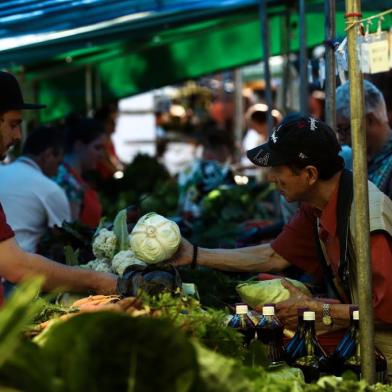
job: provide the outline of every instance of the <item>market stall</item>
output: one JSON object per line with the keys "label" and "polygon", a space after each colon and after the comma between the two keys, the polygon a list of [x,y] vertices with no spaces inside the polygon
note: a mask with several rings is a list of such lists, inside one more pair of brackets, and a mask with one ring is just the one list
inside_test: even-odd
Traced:
{"label": "market stall", "polygon": [[[203,248],[234,248],[239,259],[241,247],[258,244],[273,236],[275,217],[270,204],[271,186],[245,181],[229,173],[229,169],[206,164],[191,180],[177,183],[157,160],[140,154],[125,170],[122,177],[101,188],[110,219],[102,219],[98,227],[88,228],[77,223],[54,229],[40,243],[39,252],[70,267],[109,274],[117,278],[116,295],[94,295],[63,292],[52,294],[40,293],[43,280],[37,279],[20,284],[0,312],[0,388],[11,391],[189,391],[350,391],[379,392],[392,390],[386,383],[388,375],[386,356],[373,346],[374,328],[369,247],[369,231],[365,147],[362,105],[362,76],[357,64],[357,38],[360,24],[365,22],[358,3],[347,0],[346,19],[354,159],[354,181],[355,243],[358,259],[359,306],[350,306],[350,321],[338,342],[322,340],[331,325],[330,302],[322,305],[322,323],[306,305],[314,294],[327,295],[296,271],[285,271],[292,278],[254,273],[258,269],[249,267],[242,272],[232,263],[227,273],[205,267],[198,253]],[[31,54],[35,61],[26,60],[23,77],[37,85],[36,93],[45,102],[51,101],[53,89],[76,81],[89,87],[86,103],[91,106],[105,96],[117,98],[163,84],[260,59],[262,41],[264,57],[280,51],[275,42],[270,46],[271,28],[276,12],[280,15],[281,4],[273,1],[270,14],[268,2],[244,2],[244,8],[232,7],[225,17],[214,11],[214,22],[196,20],[189,26],[172,22],[171,30],[152,39],[150,33],[135,51],[127,51],[137,38],[138,25],[127,25],[136,35],[113,44],[106,41],[125,33],[113,27],[87,37],[101,36],[96,47],[80,49],[62,37],[45,42],[49,62],[44,64],[38,56],[42,46],[33,44],[6,50],[4,64],[13,67],[19,65]],[[202,57],[218,48],[225,48],[227,39],[234,34],[236,44],[230,53],[215,51],[218,58],[205,66],[204,60],[184,59],[183,53],[194,52],[208,35],[189,36],[189,31],[206,32],[200,25],[216,23],[215,38],[198,55]],[[300,38],[294,46],[302,52],[301,81],[307,85],[305,53],[308,43],[305,30],[306,2],[300,1]],[[277,317],[276,305],[294,296],[304,301],[294,320],[283,322]],[[333,95],[335,74],[333,43],[329,42],[327,80],[328,92]],[[298,119],[297,128],[329,132],[319,120],[307,117]],[[54,119],[77,102],[66,97],[43,119]],[[328,40],[335,36],[333,3],[326,7]],[[178,200],[184,193],[192,209],[178,215]],[[272,101],[268,61],[264,61],[270,115]],[[148,19],[156,35],[167,14]],[[331,96],[327,106],[327,123],[334,125],[334,101]],[[265,24],[261,31],[259,21],[253,27],[255,6]],[[250,32],[250,46],[258,49],[247,51],[242,38]],[[237,114],[242,112],[242,96],[237,94]],[[20,64],[13,64],[9,58],[19,55]],[[272,144],[282,137],[271,132]],[[171,69],[161,78],[160,67]],[[301,100],[301,108],[306,112],[305,94]],[[162,54],[162,63],[149,61]],[[209,266],[218,267],[211,254]],[[184,34],[184,41],[176,41],[179,33]],[[216,250],[214,255],[222,260],[222,252]],[[61,41],[71,53],[58,46]],[[373,13],[372,18],[381,18],[382,14]],[[311,37],[311,46],[320,37]],[[269,166],[261,158],[259,166]],[[237,87],[242,78],[236,73]],[[242,127],[237,119],[237,132]],[[173,56],[163,56],[169,50]],[[179,71],[185,61],[188,66]]]}

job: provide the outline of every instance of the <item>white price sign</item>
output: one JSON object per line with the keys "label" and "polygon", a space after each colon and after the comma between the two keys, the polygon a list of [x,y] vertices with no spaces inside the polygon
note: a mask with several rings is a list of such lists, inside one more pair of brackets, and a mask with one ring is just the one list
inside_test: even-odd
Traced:
{"label": "white price sign", "polygon": [[368,73],[372,74],[389,71],[390,66],[389,51],[389,34],[384,32],[380,33],[370,34],[364,37],[361,41],[360,48],[360,55],[361,71],[364,73]]}

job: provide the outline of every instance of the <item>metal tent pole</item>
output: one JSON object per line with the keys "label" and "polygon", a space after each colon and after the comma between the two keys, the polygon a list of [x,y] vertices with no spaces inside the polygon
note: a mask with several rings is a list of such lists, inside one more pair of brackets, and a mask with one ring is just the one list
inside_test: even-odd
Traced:
{"label": "metal tent pole", "polygon": [[86,114],[87,116],[91,115],[91,113],[93,109],[93,70],[91,65],[86,65],[85,70],[85,84]]}
{"label": "metal tent pole", "polygon": [[281,24],[281,40],[282,54],[284,59],[283,70],[282,84],[283,96],[281,106],[282,104],[282,110],[284,115],[286,115],[288,111],[288,101],[287,97],[288,93],[290,78],[290,31],[291,33],[290,24],[290,9],[287,5]]}
{"label": "metal tent pole", "polygon": [[336,13],[336,9],[335,0],[325,0],[325,30],[326,50],[325,54],[326,62],[326,75],[325,96],[326,94],[325,103],[325,116],[326,122],[332,129],[336,131],[336,73],[335,50],[332,44],[336,34],[336,25],[335,21]]}
{"label": "metal tent pole", "polygon": [[305,115],[308,115],[308,77],[307,68],[308,64],[307,53],[306,30],[306,13],[305,0],[299,0],[299,14],[300,36],[300,57],[299,61],[300,67],[300,112]]}
{"label": "metal tent pole", "polygon": [[271,78],[269,62],[270,53],[269,38],[269,28],[267,14],[267,0],[260,0],[259,7],[261,34],[263,51],[264,69],[265,88],[265,92],[266,102],[268,106],[267,121],[269,134],[271,134],[273,127],[272,110],[273,104],[271,82]]}
{"label": "metal tent pole", "polygon": [[235,109],[234,128],[234,132],[236,151],[236,158],[239,162],[241,154],[240,150],[242,142],[243,124],[244,105],[242,93],[243,85],[241,70],[240,67],[234,71],[235,95]]}
{"label": "metal tent pole", "polygon": [[347,24],[349,72],[350,94],[351,127],[353,155],[354,187],[355,238],[354,239],[356,254],[358,277],[358,288],[360,312],[360,341],[362,376],[368,383],[373,384],[375,379],[374,336],[374,326],[372,296],[372,274],[370,260],[369,231],[369,207],[367,175],[363,175],[367,172],[366,143],[364,110],[363,79],[358,65],[357,42],[359,24],[357,23],[361,17],[361,9],[360,0],[345,0]]}

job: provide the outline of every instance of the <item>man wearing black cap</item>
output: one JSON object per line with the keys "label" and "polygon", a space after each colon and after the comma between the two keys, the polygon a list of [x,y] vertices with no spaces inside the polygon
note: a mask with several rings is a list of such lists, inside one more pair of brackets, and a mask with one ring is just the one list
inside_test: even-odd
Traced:
{"label": "man wearing black cap", "polygon": [[[272,243],[232,250],[196,248],[184,239],[174,262],[178,265],[194,263],[224,270],[240,271],[277,272],[293,264],[312,274],[317,279],[325,281],[330,296],[340,302],[320,301],[306,296],[285,280],[283,284],[291,293],[290,299],[275,305],[279,315],[289,327],[296,319],[296,306],[309,306],[327,326],[349,319],[349,304],[358,304],[358,291],[356,275],[356,261],[353,241],[352,184],[352,173],[344,168],[343,160],[339,155],[340,147],[335,134],[326,124],[311,117],[302,117],[297,115],[286,118],[270,137],[267,143],[248,151],[248,158],[256,165],[270,168],[269,178],[288,201],[301,201],[300,210]],[[392,201],[369,181],[370,235],[373,281],[373,304],[377,321],[376,343],[388,358],[392,372],[392,226],[390,219],[392,213]]]}
{"label": "man wearing black cap", "polygon": [[[115,293],[117,281],[115,275],[85,270],[75,267],[69,267],[49,260],[41,256],[23,251],[18,245],[14,238],[14,234],[11,228],[7,223],[3,210],[0,203],[0,276],[13,283],[17,283],[27,277],[33,275],[41,275],[45,277],[44,289],[49,290],[58,288],[81,292],[92,291],[105,294]],[[44,105],[31,104],[25,103],[17,80],[12,74],[5,72],[0,72],[0,159],[4,159],[8,149],[18,141],[21,137],[22,110],[31,109],[43,109]],[[0,284],[0,304],[3,298],[2,288]]]}

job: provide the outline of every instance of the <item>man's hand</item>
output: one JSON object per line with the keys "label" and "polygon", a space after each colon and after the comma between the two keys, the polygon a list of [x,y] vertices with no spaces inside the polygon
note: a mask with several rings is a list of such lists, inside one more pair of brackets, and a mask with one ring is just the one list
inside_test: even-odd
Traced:
{"label": "man's hand", "polygon": [[177,266],[186,265],[190,264],[192,262],[193,252],[193,245],[187,240],[183,238],[182,239],[180,245],[176,253],[171,259],[171,263]]}
{"label": "man's hand", "polygon": [[288,290],[290,294],[290,298],[275,305],[277,315],[287,329],[295,330],[297,323],[297,308],[304,307],[309,307],[309,310],[312,310],[315,301],[309,296],[305,294],[285,279],[282,279],[282,285]]}

